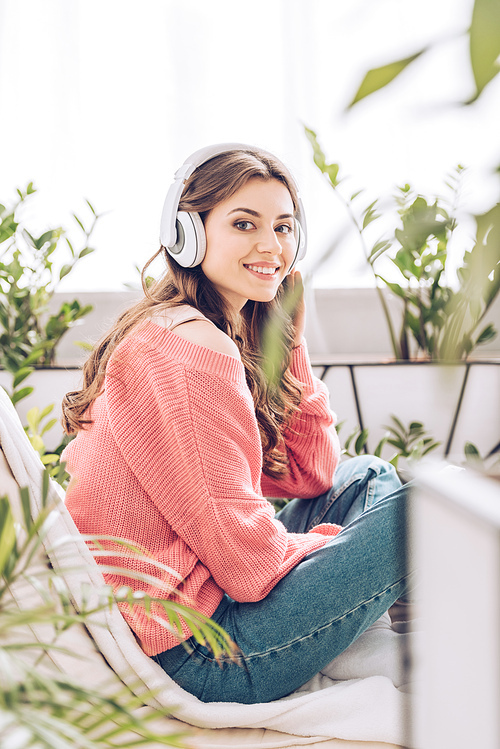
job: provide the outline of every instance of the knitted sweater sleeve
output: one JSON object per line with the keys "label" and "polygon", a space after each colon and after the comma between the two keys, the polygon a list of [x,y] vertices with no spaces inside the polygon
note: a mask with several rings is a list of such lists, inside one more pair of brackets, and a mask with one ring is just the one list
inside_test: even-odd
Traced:
{"label": "knitted sweater sleeve", "polygon": [[[242,365],[234,360],[242,370],[240,378],[220,376],[209,368],[194,368],[166,359],[162,351],[126,340],[114,353],[107,367],[106,394],[110,427],[118,447],[129,467],[172,528],[208,569],[216,583],[236,601],[255,601],[265,597],[275,584],[309,552],[322,546],[341,529],[335,526],[306,534],[290,534],[274,516],[274,511],[260,491],[262,460],[259,433],[250,393],[246,385]],[[215,357],[233,358],[212,351]]]}
{"label": "knitted sweater sleeve", "polygon": [[288,473],[278,480],[263,474],[262,481],[262,491],[266,497],[291,497],[312,498],[320,495],[331,487],[335,470],[339,461],[340,447],[337,433],[335,428],[336,416],[329,408],[329,395],[326,386],[313,375],[305,343],[294,350],[292,363],[290,371],[303,385],[303,394],[298,413],[294,415],[283,435],[289,466]]}

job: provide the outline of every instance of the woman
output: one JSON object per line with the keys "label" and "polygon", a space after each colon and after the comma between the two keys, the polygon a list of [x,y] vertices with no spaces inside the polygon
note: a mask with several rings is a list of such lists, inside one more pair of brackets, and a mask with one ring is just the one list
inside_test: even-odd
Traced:
{"label": "woman", "polygon": [[[229,144],[202,149],[185,162],[168,193],[162,219],[160,254],[167,258],[167,274],[145,291],[145,298],[125,313],[97,346],[84,368],[84,390],[68,394],[63,405],[66,430],[78,433],[63,455],[72,478],[66,502],[81,533],[131,539],[165,569],[163,583],[152,583],[145,591],[156,598],[182,594],[197,610],[215,619],[232,637],[244,655],[244,667],[229,661],[218,664],[209,650],[191,638],[189,650],[159,621],[160,611],[150,618],[138,607],[122,610],[143,648],[181,686],[204,701],[264,702],[282,697],[306,682],[384,613],[406,589],[403,489],[391,465],[368,455],[339,464],[339,445],[325,387],[312,373],[303,337],[305,316],[300,274],[292,268],[305,251],[305,227],[302,207],[294,181],[280,160],[257,148]],[[266,379],[264,355],[267,322],[279,316],[285,329],[272,352],[276,376]],[[285,314],[282,301],[286,287],[298,298],[292,318]],[[124,575],[105,574],[109,584],[146,587]],[[276,517],[267,497],[295,497]],[[152,572],[147,563],[128,560],[122,564],[134,572]]]}

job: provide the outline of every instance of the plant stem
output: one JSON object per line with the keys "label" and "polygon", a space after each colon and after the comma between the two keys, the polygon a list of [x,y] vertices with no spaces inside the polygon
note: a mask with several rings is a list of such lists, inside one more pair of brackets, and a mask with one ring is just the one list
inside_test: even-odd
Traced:
{"label": "plant stem", "polygon": [[331,181],[325,173],[328,183],[332,188],[337,197],[344,206],[350,219],[359,235],[362,248],[365,258],[373,274],[375,282],[375,287],[386,321],[390,337],[392,348],[396,359],[406,358],[402,354],[400,347],[398,345],[392,322],[386,301],[374,270],[372,263],[370,262],[368,250],[363,235],[363,230],[358,221],[352,209],[350,202],[347,201],[337,188]]}

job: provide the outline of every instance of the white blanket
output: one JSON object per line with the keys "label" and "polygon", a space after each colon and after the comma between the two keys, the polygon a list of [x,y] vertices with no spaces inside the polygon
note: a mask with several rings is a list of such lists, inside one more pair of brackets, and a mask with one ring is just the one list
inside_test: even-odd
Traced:
{"label": "white blanket", "polygon": [[[92,636],[108,662],[123,681],[139,693],[138,678],[144,688],[154,691],[157,705],[173,707],[171,714],[191,725],[210,728],[243,727],[269,728],[296,736],[320,736],[361,741],[373,741],[409,745],[405,729],[409,723],[410,697],[404,683],[403,658],[408,652],[410,635],[393,632],[388,615],[384,616],[326,668],[296,692],[280,700],[264,704],[204,703],[183,690],[164,673],[160,667],[144,654],[118,609],[114,608],[99,613],[99,620],[89,626]],[[63,575],[77,603],[84,583],[96,590],[104,585],[102,574],[63,503],[64,496],[60,487],[53,482],[49,492],[58,505],[47,539],[51,561],[55,568],[64,570]],[[39,509],[42,465],[25,434],[16,412],[5,392],[0,387],[0,443],[17,483],[30,489],[34,513]]]}

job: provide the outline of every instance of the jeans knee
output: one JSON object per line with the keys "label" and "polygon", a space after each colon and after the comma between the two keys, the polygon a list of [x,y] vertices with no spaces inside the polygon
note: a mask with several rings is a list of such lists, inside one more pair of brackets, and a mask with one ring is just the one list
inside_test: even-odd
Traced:
{"label": "jeans knee", "polygon": [[361,473],[365,473],[371,469],[378,475],[397,475],[393,465],[386,461],[373,455],[367,454],[355,456],[349,459],[350,468],[356,469],[352,472]]}
{"label": "jeans knee", "polygon": [[370,466],[380,475],[385,475],[397,478],[397,474],[396,470],[392,464],[385,460],[381,458],[374,456],[366,456],[370,458]]}
{"label": "jeans knee", "polygon": [[384,480],[394,485],[394,490],[400,487],[402,483],[394,466],[389,462],[375,456],[371,456],[371,468],[376,471],[379,476],[384,478]]}
{"label": "jeans knee", "polygon": [[394,491],[401,486],[401,481],[394,466],[384,459],[371,455],[361,455],[350,459],[353,472],[360,474],[367,474],[371,471],[383,483],[386,488],[386,494]]}

